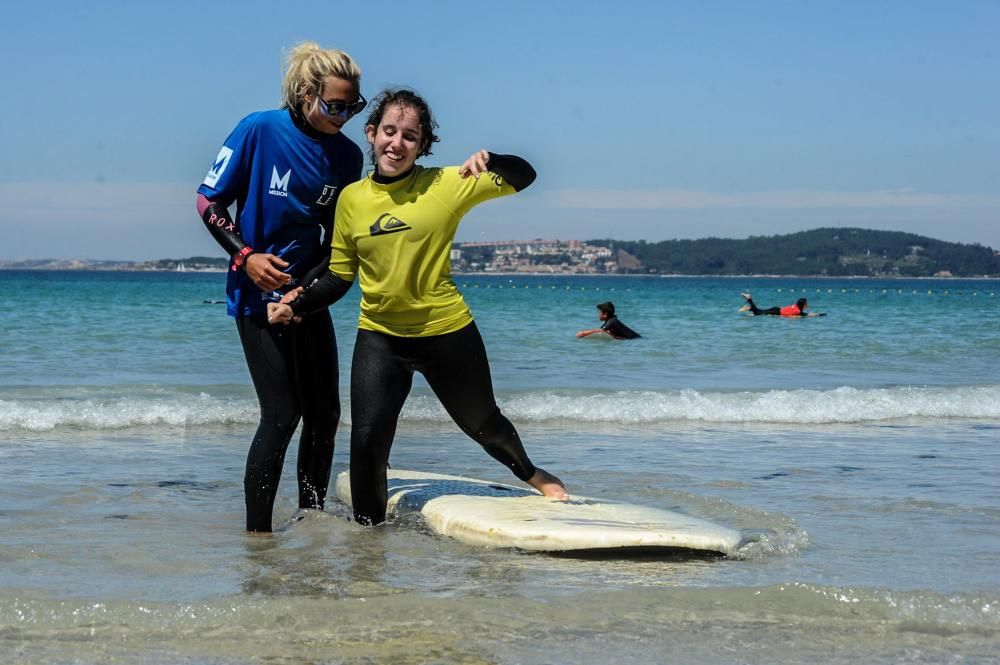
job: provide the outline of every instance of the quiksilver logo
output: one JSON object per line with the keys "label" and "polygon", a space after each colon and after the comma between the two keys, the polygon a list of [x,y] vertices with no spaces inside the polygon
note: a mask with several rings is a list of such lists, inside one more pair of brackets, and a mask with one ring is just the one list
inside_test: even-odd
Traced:
{"label": "quiksilver logo", "polygon": [[272,166],[272,174],[270,184],[269,194],[278,196],[287,197],[288,195],[288,185],[291,173],[291,169],[285,172],[283,176],[279,174],[276,166]]}
{"label": "quiksilver logo", "polygon": [[401,220],[387,213],[383,213],[370,227],[370,235],[375,236],[399,232],[411,229],[411,227]]}

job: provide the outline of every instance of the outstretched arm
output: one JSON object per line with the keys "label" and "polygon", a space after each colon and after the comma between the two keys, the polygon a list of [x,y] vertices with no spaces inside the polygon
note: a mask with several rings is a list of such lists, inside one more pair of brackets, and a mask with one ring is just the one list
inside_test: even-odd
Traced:
{"label": "outstretched arm", "polygon": [[604,329],[599,328],[597,329],[593,329],[583,330],[577,333],[576,336],[577,338],[581,338],[596,334],[605,334],[612,337],[611,333]]}
{"label": "outstretched arm", "polygon": [[464,178],[471,176],[477,177],[482,173],[488,171],[495,173],[504,179],[517,191],[521,191],[533,183],[537,174],[531,165],[525,160],[519,156],[497,154],[481,149],[469,157],[459,169],[460,176]]}

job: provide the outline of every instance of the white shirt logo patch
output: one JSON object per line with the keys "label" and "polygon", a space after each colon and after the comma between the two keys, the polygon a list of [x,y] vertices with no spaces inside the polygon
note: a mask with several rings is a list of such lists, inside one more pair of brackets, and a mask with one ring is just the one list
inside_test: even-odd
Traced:
{"label": "white shirt logo patch", "polygon": [[279,175],[276,166],[272,166],[272,174],[270,184],[269,194],[278,196],[287,197],[289,192],[287,190],[291,172],[290,168],[283,176]]}
{"label": "white shirt logo patch", "polygon": [[203,182],[204,186],[215,187],[219,179],[227,167],[233,152],[231,148],[223,146],[220,150],[213,164],[210,168]]}

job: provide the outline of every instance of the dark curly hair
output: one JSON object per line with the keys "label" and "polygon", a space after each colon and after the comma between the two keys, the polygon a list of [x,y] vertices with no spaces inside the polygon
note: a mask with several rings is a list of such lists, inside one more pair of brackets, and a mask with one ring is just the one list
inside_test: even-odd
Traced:
{"label": "dark curly hair", "polygon": [[[412,109],[417,112],[421,131],[422,144],[417,155],[419,157],[432,154],[431,145],[441,139],[433,132],[439,125],[434,121],[428,103],[415,92],[409,89],[401,88],[384,90],[373,99],[371,112],[366,122],[366,126],[371,126],[377,129],[387,109],[393,106],[400,106]],[[377,164],[374,152],[374,145],[369,147],[369,156],[373,164]]]}

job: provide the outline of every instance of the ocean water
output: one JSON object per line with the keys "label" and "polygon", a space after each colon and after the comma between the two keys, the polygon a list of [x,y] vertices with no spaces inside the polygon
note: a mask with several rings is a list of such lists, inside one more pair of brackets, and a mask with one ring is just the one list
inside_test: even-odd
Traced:
{"label": "ocean water", "polygon": [[[730,558],[636,557],[579,558],[471,547],[435,536],[410,517],[369,529],[350,522],[347,509],[331,497],[326,512],[296,513],[293,442],[274,511],[283,529],[268,539],[243,534],[242,473],[257,409],[234,326],[224,313],[221,273],[5,272],[0,283],[13,299],[0,331],[0,652],[3,663],[581,663],[1000,663],[1000,281],[847,279],[458,276],[489,350],[499,403],[518,428],[534,461],[563,478],[570,492],[683,511],[741,530],[746,543]],[[390,462],[395,467],[517,482],[460,433],[419,379],[403,415]],[[628,342],[574,339],[576,330],[597,326],[595,303],[610,299],[644,339]],[[804,295],[823,318],[787,320],[738,314],[744,289],[762,306],[785,305]],[[358,297],[356,290],[333,308],[341,352],[342,377],[348,378]],[[347,383],[335,471],[347,469]]]}

